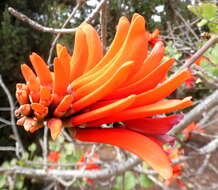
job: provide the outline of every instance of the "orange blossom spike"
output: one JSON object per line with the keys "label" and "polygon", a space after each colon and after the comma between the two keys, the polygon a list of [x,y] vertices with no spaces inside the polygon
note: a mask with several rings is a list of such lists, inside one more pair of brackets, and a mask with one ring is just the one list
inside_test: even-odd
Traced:
{"label": "orange blossom spike", "polygon": [[172,168],[167,156],[161,147],[155,142],[144,136],[140,134],[126,129],[121,129],[117,128],[115,129],[76,129],[75,132],[75,138],[81,141],[95,142],[100,143],[109,144],[120,147],[137,155],[141,158],[160,174],[162,177],[166,178],[166,179],[171,177],[172,175]]}
{"label": "orange blossom spike", "polygon": [[52,85],[52,80],[50,71],[48,67],[44,61],[40,56],[35,53],[32,53],[32,55],[30,55],[30,59],[35,71],[37,74],[40,80],[41,85],[51,87]]}

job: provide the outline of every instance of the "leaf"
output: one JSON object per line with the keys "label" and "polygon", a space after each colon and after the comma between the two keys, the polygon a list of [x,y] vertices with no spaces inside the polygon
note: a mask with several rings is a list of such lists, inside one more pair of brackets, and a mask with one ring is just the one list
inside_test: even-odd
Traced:
{"label": "leaf", "polygon": [[32,143],[28,148],[28,150],[32,153],[34,153],[35,152],[37,148],[35,143]]}
{"label": "leaf", "polygon": [[0,175],[0,188],[2,188],[6,183],[6,175]]}
{"label": "leaf", "polygon": [[145,187],[143,188],[147,188],[155,184],[146,176],[147,175],[141,174],[139,177],[139,182],[140,186]]}
{"label": "leaf", "polygon": [[208,23],[209,22],[205,19],[202,19],[201,21],[197,23],[198,28],[199,27],[202,27]]}
{"label": "leaf", "polygon": [[132,172],[126,172],[125,175],[125,181],[124,179],[125,184],[125,188],[126,190],[130,190],[134,188],[136,184],[136,179]]}
{"label": "leaf", "polygon": [[199,5],[202,12],[202,14],[201,14],[203,18],[210,19],[216,16],[216,13],[217,9],[215,4],[211,3],[203,3]]}

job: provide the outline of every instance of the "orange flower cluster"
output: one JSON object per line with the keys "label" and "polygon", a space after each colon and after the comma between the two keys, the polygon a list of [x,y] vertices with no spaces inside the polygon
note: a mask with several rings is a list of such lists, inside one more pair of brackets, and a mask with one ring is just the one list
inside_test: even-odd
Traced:
{"label": "orange flower cluster", "polygon": [[[100,160],[99,155],[96,153],[91,154],[90,150],[89,152],[88,150],[86,153],[82,155],[80,159],[77,163],[78,164],[77,169],[92,170],[97,170],[101,169],[101,166],[95,162],[99,162]],[[94,180],[89,178],[84,178],[84,179],[88,184],[93,185],[94,185]]]}
{"label": "orange flower cluster", "polygon": [[[165,185],[169,186],[174,180],[179,187],[184,187],[184,185],[180,179],[177,178],[180,177],[182,173],[182,168],[183,170],[184,164],[182,163],[177,163],[172,166],[173,168],[173,174],[171,178],[165,180]],[[176,147],[172,148],[173,147],[168,147],[166,150],[166,152],[170,155],[168,155],[170,159],[170,160],[177,159],[181,158],[184,154],[184,150],[180,148]]]}
{"label": "orange flower cluster", "polygon": [[[63,45],[57,45],[57,56],[54,60],[54,68],[52,72],[41,57],[35,53],[29,57],[35,72],[25,64],[20,67],[26,83],[17,84],[16,96],[20,106],[16,112],[18,119],[17,124],[23,126],[26,131],[33,132],[46,125],[50,129],[52,138],[55,139],[60,133],[62,127],[66,127],[71,128],[72,135],[77,139],[83,141],[97,142],[115,145],[136,154],[148,163],[164,177],[169,178],[172,174],[172,168],[168,158],[160,145],[158,137],[165,134],[181,116],[176,115],[160,118],[153,118],[153,116],[167,113],[188,107],[193,104],[190,97],[181,100],[177,99],[164,99],[169,95],[179,86],[185,81],[191,78],[191,73],[187,70],[180,71],[167,79],[167,73],[174,62],[174,59],[163,61],[164,53],[164,45],[162,41],[158,40],[153,43],[153,49],[149,50],[149,43],[159,35],[154,33],[153,37],[146,31],[144,18],[138,14],[134,14],[130,23],[126,17],[121,17],[119,21],[114,39],[106,54],[104,56],[101,41],[98,34],[92,26],[85,23],[79,26],[76,31],[75,38],[74,50],[71,56]],[[111,124],[122,121],[122,125],[115,126],[110,128],[101,128],[102,124]]]}

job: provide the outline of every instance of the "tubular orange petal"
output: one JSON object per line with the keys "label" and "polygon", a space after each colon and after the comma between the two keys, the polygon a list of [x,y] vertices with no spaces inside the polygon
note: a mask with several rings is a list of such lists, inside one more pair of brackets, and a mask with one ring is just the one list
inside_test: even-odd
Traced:
{"label": "tubular orange petal", "polygon": [[156,29],[152,32],[151,37],[152,39],[153,37],[153,39],[157,37],[160,33],[161,32],[157,29]]}
{"label": "tubular orange petal", "polygon": [[103,49],[101,41],[99,36],[95,29],[90,25],[85,23],[80,26],[81,30],[82,29],[86,36],[86,39],[88,47],[88,59],[87,64],[85,70],[85,72],[89,71],[92,68],[97,64],[102,57],[103,55]]}
{"label": "tubular orange petal", "polygon": [[101,75],[109,70],[113,73],[124,63],[131,60],[135,62],[132,72],[133,73],[138,69],[143,61],[147,55],[147,40],[145,28],[144,26],[145,24],[144,18],[140,16],[138,16],[130,26],[127,36],[124,42],[122,47],[114,58],[104,67],[88,77],[86,77],[78,81],[76,84],[74,83],[71,84],[73,89],[77,89],[82,86],[95,79],[100,75]]}
{"label": "tubular orange petal", "polygon": [[36,78],[36,76],[32,70],[28,65],[24,64],[22,64],[21,67],[21,71],[24,78],[26,82],[28,82],[32,80],[35,80]]}
{"label": "tubular orange petal", "polygon": [[74,117],[72,117],[71,122],[71,123],[73,126],[88,122],[110,116],[111,115],[119,112],[127,108],[133,103],[135,99],[135,95],[132,95],[124,99],[119,100],[113,103],[97,109],[93,110],[89,112],[84,113]]}
{"label": "tubular orange petal", "polygon": [[173,115],[165,117],[159,118],[148,118],[136,119],[125,121],[124,120],[124,125],[128,128],[145,134],[156,135],[162,135],[166,133],[176,124],[181,120],[183,116],[180,114],[176,115]]}
{"label": "tubular orange petal", "polygon": [[73,101],[73,96],[71,95],[66,95],[56,108],[54,112],[54,114],[56,117],[60,117],[64,115],[66,111],[70,108],[71,104]]}
{"label": "tubular orange petal", "polygon": [[60,56],[62,49],[64,46],[60,45],[62,44],[58,44],[57,43],[56,48],[57,57],[61,57]]}
{"label": "tubular orange petal", "polygon": [[28,84],[27,83],[29,90],[30,88],[30,101],[33,102],[39,102],[40,96],[40,82],[38,77],[36,77],[36,78],[29,81]]}
{"label": "tubular orange petal", "polygon": [[51,89],[48,87],[41,87],[40,92],[40,99],[39,103],[43,105],[44,106],[49,106],[51,104],[52,100]]}
{"label": "tubular orange petal", "polygon": [[[100,60],[98,64],[89,71],[83,75],[78,79],[80,80],[85,77],[90,75],[103,68],[109,61],[113,59],[113,58],[120,49],[124,41],[128,31],[130,23],[126,17],[121,17],[117,26],[117,30],[113,41],[110,46],[107,52],[104,57]],[[75,85],[76,84],[75,82],[77,81],[74,81]]]}
{"label": "tubular orange petal", "polygon": [[127,81],[127,84],[130,84],[135,82],[143,78],[151,72],[159,65],[161,64],[161,61],[164,55],[164,46],[163,42],[157,42],[151,52],[147,57],[137,73],[132,77],[131,77],[129,81]]}
{"label": "tubular orange petal", "polygon": [[55,140],[61,132],[62,127],[62,123],[61,119],[57,118],[51,118],[53,119],[50,119],[47,121],[47,125],[50,130],[51,136],[53,140]]}
{"label": "tubular orange petal", "polygon": [[148,91],[140,94],[138,95],[137,96],[135,101],[131,107],[135,107],[149,104],[157,102],[171,94],[179,86],[185,81],[192,77],[191,72],[188,70],[184,70],[178,73],[177,73],[166,81],[164,82],[160,85],[155,88]]}
{"label": "tubular orange petal", "polygon": [[42,119],[47,116],[48,112],[48,108],[38,103],[33,103],[32,102],[31,107],[34,112],[34,116],[35,115],[37,119]]}
{"label": "tubular orange petal", "polygon": [[110,123],[135,119],[143,118],[160,114],[168,113],[174,111],[188,107],[192,105],[191,97],[188,97],[182,100],[166,100],[153,104],[152,104],[145,106],[133,108],[129,108],[117,114],[113,115],[112,115],[109,117],[94,121],[86,124],[88,126],[98,126],[106,123]]}
{"label": "tubular orange petal", "polygon": [[144,136],[140,134],[129,130],[124,129],[120,129],[116,128],[118,129],[76,129],[75,132],[75,138],[81,141],[95,142],[100,143],[109,144],[120,147],[137,155],[145,161],[163,177],[166,178],[170,178],[172,175],[172,168],[167,156],[159,145],[155,142]]}
{"label": "tubular orange petal", "polygon": [[70,82],[70,62],[71,56],[70,56],[66,47],[63,47],[59,58],[62,65],[62,69],[65,71],[65,75],[63,76],[62,77],[63,82],[69,84]]}
{"label": "tubular orange petal", "polygon": [[59,58],[55,58],[54,61],[54,89],[53,87],[54,92],[53,93],[59,96],[63,96],[65,95],[67,91],[67,87],[69,83],[69,77],[68,79],[69,75],[66,72],[67,67],[66,66],[65,64],[62,64],[60,59]]}
{"label": "tubular orange petal", "polygon": [[73,103],[72,108],[73,110],[77,111],[95,102],[104,97],[121,85],[126,79],[133,68],[134,67],[134,63],[132,61],[128,61],[130,62],[127,62],[119,68],[117,72],[116,72],[101,86],[97,89],[92,92],[86,96]]}
{"label": "tubular orange petal", "polygon": [[128,86],[121,88],[120,88],[112,94],[107,97],[107,99],[118,98],[126,97],[127,96],[133,93],[134,94],[139,94],[144,92],[153,88],[160,82],[164,79],[169,69],[174,62],[174,59],[169,59],[169,60],[160,65],[152,72],[146,76],[142,79]]}
{"label": "tubular orange petal", "polygon": [[79,28],[76,29],[75,38],[75,42],[74,47],[73,54],[70,61],[70,81],[72,81],[74,80],[83,74],[87,64],[88,54],[88,47],[86,37],[84,32]]}
{"label": "tubular orange petal", "polygon": [[44,61],[40,56],[35,53],[32,53],[32,55],[30,55],[30,59],[35,71],[37,74],[40,80],[41,85],[51,87],[52,85],[52,80],[49,68],[48,67]]}

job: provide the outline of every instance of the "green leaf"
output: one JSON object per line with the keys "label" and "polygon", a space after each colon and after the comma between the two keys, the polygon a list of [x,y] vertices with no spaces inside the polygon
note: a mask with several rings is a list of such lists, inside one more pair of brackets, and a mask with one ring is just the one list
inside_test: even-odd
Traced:
{"label": "green leaf", "polygon": [[139,182],[140,186],[144,187],[145,188],[152,186],[154,184],[146,175],[142,174],[139,176]]}
{"label": "green leaf", "polygon": [[16,180],[16,184],[15,185],[17,190],[19,189],[23,190],[24,182],[24,177],[22,176],[18,176]]}
{"label": "green leaf", "polygon": [[28,148],[28,150],[32,153],[34,153],[35,152],[37,148],[35,143],[32,143]]}
{"label": "green leaf", "polygon": [[2,188],[6,183],[6,175],[0,175],[0,188]]}
{"label": "green leaf", "polygon": [[216,16],[216,13],[217,9],[215,4],[211,3],[202,3],[198,6],[200,6],[202,13],[203,14],[201,14],[203,18],[210,19]]}
{"label": "green leaf", "polygon": [[125,175],[125,188],[126,190],[130,190],[134,188],[137,182],[136,183],[136,179],[132,172],[126,172]]}
{"label": "green leaf", "polygon": [[202,19],[201,21],[197,23],[198,28],[199,27],[202,27],[208,23],[209,22],[205,19]]}

